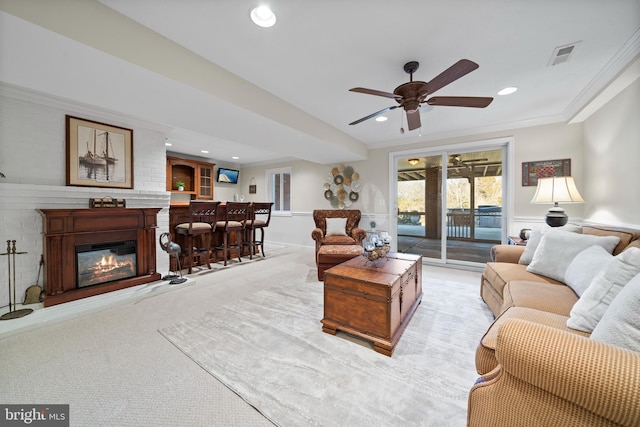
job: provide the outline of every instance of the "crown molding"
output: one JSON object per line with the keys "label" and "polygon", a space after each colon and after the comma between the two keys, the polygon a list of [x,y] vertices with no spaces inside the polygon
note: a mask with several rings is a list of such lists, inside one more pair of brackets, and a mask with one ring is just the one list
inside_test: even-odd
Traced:
{"label": "crown molding", "polygon": [[640,55],[640,30],[637,30],[631,37],[616,53],[613,57],[567,107],[563,113],[567,121],[572,123],[586,119],[588,115],[576,121],[576,117],[586,108],[616,79],[623,73],[625,69],[635,61]]}

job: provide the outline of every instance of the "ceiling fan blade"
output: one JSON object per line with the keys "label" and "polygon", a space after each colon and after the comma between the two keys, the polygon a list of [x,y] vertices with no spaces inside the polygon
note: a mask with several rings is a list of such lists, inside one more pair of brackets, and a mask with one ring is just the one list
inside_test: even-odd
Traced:
{"label": "ceiling fan blade", "polygon": [[407,118],[409,132],[410,131],[417,129],[421,127],[421,123],[419,110],[414,112],[413,113],[407,112]]}
{"label": "ceiling fan blade", "polygon": [[456,80],[473,71],[479,67],[477,63],[466,59],[462,59],[457,62],[427,83],[429,93],[433,93]]}
{"label": "ceiling fan blade", "polygon": [[398,95],[392,93],[381,91],[370,89],[359,87],[354,87],[356,88],[349,89],[349,91],[367,94],[385,97],[395,99],[400,99],[401,97],[402,96]]}
{"label": "ceiling fan blade", "polygon": [[483,108],[488,106],[494,99],[490,97],[453,97],[443,96],[441,97],[434,97],[430,98],[426,101],[428,105],[435,106],[449,106],[466,107]]}
{"label": "ceiling fan blade", "polygon": [[381,114],[399,107],[399,105],[395,105],[397,106],[392,106],[379,111],[362,118],[351,123],[348,124],[350,125],[354,125],[362,122]]}

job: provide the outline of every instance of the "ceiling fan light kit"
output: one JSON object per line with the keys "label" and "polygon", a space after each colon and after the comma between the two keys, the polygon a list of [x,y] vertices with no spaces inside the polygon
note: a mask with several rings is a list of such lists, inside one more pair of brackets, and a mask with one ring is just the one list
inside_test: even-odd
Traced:
{"label": "ceiling fan light kit", "polygon": [[445,96],[426,98],[431,94],[478,68],[478,64],[467,59],[462,59],[441,73],[429,82],[413,81],[413,74],[418,68],[420,64],[416,61],[407,62],[404,66],[404,71],[410,75],[410,81],[395,88],[392,93],[359,87],[350,89],[350,91],[395,99],[398,104],[384,109],[364,117],[349,124],[351,125],[357,124],[399,107],[403,108],[406,114],[409,132],[421,127],[420,108],[423,103],[432,106],[446,106],[463,107],[484,108],[492,102],[493,98],[487,97],[461,97]]}

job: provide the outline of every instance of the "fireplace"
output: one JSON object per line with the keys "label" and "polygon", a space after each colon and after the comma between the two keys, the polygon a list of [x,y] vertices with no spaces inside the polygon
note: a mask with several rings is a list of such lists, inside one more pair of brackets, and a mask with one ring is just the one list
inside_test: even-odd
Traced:
{"label": "fireplace", "polygon": [[76,257],[76,270],[77,274],[76,285],[79,288],[95,285],[128,278],[136,276],[136,240],[123,241],[83,245],[79,245],[75,247]]}
{"label": "fireplace", "polygon": [[44,282],[45,298],[44,305],[49,306],[155,281],[160,280],[161,275],[156,270],[156,242],[157,214],[161,208],[91,208],[89,209],[44,209],[40,210],[44,218],[44,227],[45,241],[44,245],[45,267]]}

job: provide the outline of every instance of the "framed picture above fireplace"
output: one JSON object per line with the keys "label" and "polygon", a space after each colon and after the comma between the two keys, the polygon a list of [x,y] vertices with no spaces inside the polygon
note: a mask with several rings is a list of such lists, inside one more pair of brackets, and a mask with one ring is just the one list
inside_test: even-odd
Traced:
{"label": "framed picture above fireplace", "polygon": [[66,185],[71,186],[118,188],[133,189],[133,130],[66,115],[66,154],[67,158],[66,177]]}

